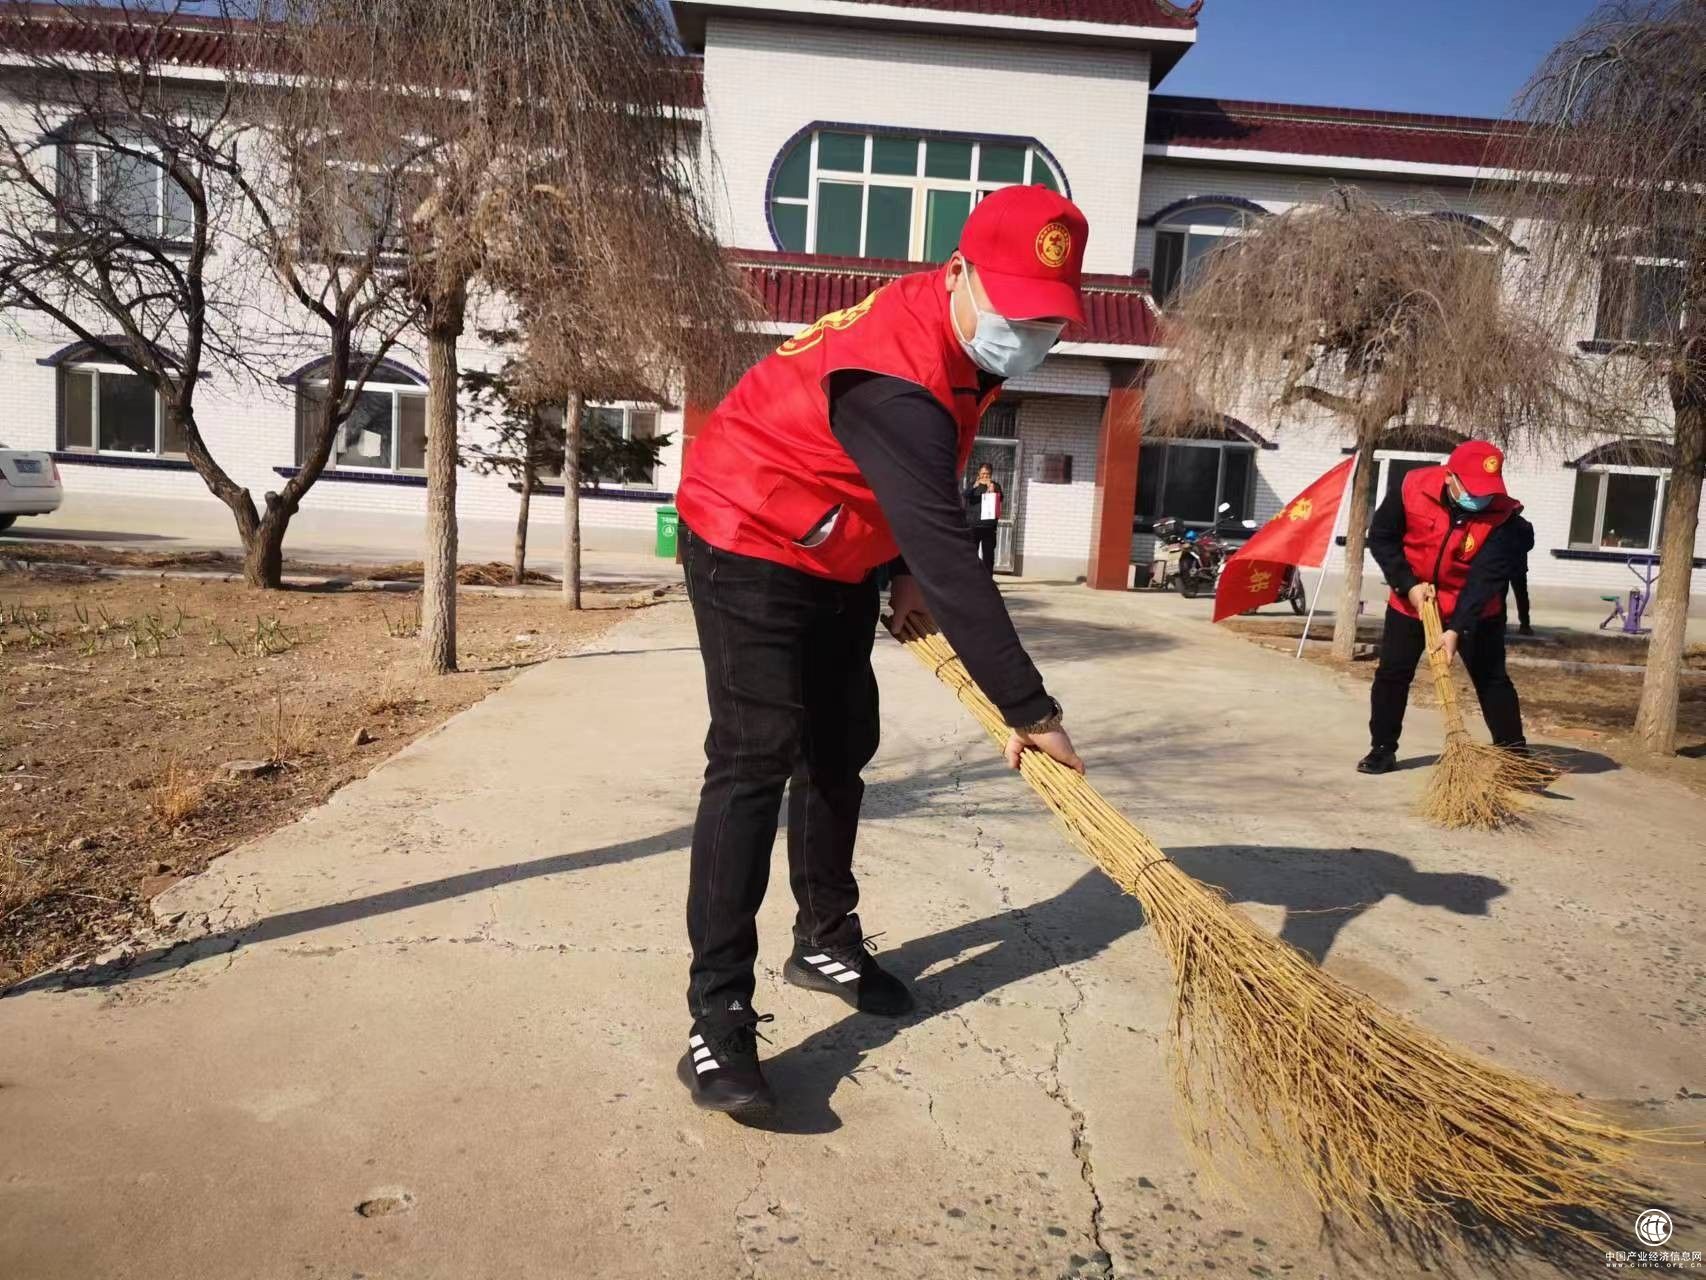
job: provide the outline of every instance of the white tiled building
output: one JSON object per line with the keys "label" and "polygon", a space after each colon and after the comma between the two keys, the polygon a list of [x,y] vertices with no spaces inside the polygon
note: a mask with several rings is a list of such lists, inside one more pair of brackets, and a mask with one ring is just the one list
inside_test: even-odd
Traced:
{"label": "white tiled building", "polygon": [[[993,463],[1010,493],[1002,553],[1017,572],[1124,586],[1132,559],[1147,558],[1147,523],[1163,513],[1205,522],[1220,500],[1260,520],[1343,457],[1344,436],[1298,412],[1282,416],[1259,400],[1223,408],[1235,417],[1225,439],[1170,445],[1140,440],[1142,374],[1158,359],[1157,313],[1191,256],[1240,224],[1350,182],[1405,207],[1476,219],[1472,182],[1495,121],[1165,96],[1155,90],[1180,57],[1214,58],[1198,41],[1194,12],[1161,0],[674,0],[672,7],[702,93],[702,140],[721,234],[782,334],[861,297],[888,278],[946,255],[978,195],[1008,182],[1044,182],[1073,196],[1089,217],[1090,320],[1035,374],[1013,385],[988,418],[976,458]],[[1507,476],[1538,530],[1529,576],[1535,585],[1612,591],[1632,585],[1627,559],[1653,549],[1666,452],[1597,439],[1541,456],[1512,455]],[[62,357],[69,338],[23,324],[0,339],[0,434],[9,444],[54,449],[71,490],[189,496],[205,492],[196,474],[136,431],[102,443],[75,434],[87,416]],[[412,405],[424,382],[415,354],[400,350],[390,418],[374,436],[352,432],[344,454],[306,504],[405,513],[422,509],[424,477],[411,465]],[[241,483],[261,494],[295,463],[292,389],[211,385],[200,417],[212,451]],[[671,434],[655,477],[590,500],[583,515],[592,545],[644,545],[679,476],[682,450],[708,409],[707,405],[615,407],[627,429]],[[506,478],[465,474],[459,508],[465,516],[511,517],[516,499]],[[1383,457],[1383,479],[1450,446],[1442,433],[1420,429]],[[1595,338],[1619,336],[1616,318],[1584,318],[1585,360]],[[471,342],[461,359],[475,368],[501,358]]]}

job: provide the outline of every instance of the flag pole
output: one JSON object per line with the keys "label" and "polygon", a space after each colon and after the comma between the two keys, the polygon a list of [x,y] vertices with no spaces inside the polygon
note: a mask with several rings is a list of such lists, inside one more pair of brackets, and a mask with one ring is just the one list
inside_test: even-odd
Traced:
{"label": "flag pole", "polygon": [[1309,607],[1297,651],[1293,659],[1300,659],[1304,651],[1313,617],[1324,581],[1327,564],[1337,540],[1342,520],[1347,516],[1354,485],[1357,481],[1361,458],[1360,449],[1353,459],[1352,469],[1342,492],[1339,510],[1336,514],[1333,532],[1329,539],[1328,550],[1323,556],[1315,590],[1311,595]]}

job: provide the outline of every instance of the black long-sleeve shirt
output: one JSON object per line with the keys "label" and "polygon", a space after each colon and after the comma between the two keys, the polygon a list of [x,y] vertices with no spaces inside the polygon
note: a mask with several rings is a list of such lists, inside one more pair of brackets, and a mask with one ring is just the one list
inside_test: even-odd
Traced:
{"label": "black long-sleeve shirt", "polygon": [[969,531],[959,483],[957,424],[945,408],[917,383],[858,370],[832,374],[829,391],[831,429],[875,493],[905,562],[894,567],[916,578],[933,614],[973,678],[1012,726],[1032,723],[1047,716],[1053,707],[1038,671],[1021,644],[996,585],[980,561]]}
{"label": "black long-sleeve shirt", "polygon": [[[1519,514],[1513,514],[1490,533],[1485,543],[1473,559],[1451,617],[1444,621],[1444,627],[1466,637],[1471,634],[1489,600],[1503,598],[1513,577],[1526,577],[1527,557],[1534,544],[1533,526]],[[1400,485],[1394,483],[1374,515],[1367,537],[1367,545],[1389,585],[1402,596],[1423,580],[1414,573],[1402,549],[1407,520]],[[1449,513],[1452,529],[1460,527],[1473,516],[1452,502],[1448,493],[1442,490],[1440,500]]]}

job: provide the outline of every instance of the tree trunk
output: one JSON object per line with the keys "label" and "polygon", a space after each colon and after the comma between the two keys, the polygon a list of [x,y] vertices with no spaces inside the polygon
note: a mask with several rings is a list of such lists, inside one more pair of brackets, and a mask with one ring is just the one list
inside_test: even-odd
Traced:
{"label": "tree trunk", "polygon": [[1360,423],[1357,432],[1357,459],[1345,529],[1345,578],[1335,618],[1331,653],[1334,657],[1348,662],[1354,657],[1364,569],[1365,539],[1370,520],[1378,465],[1374,459],[1376,428],[1372,423]]}
{"label": "tree trunk", "polygon": [[465,297],[459,292],[435,307],[427,334],[429,386],[427,401],[427,500],[421,621],[422,665],[427,674],[444,674],[456,670],[457,519],[456,514],[458,392],[457,343],[463,328]]}
{"label": "tree trunk", "polygon": [[1635,731],[1649,750],[1666,754],[1675,753],[1677,718],[1697,528],[1701,503],[1702,483],[1706,476],[1706,403],[1696,400],[1676,406],[1675,465],[1670,476],[1663,517],[1659,575],[1649,615],[1653,620],[1643,687],[1636,714]]}
{"label": "tree trunk", "polygon": [[245,549],[243,571],[245,583],[250,586],[276,590],[282,587],[282,546],[291,515],[279,501],[277,494],[269,493],[267,497],[267,512],[256,523],[252,531],[244,534]]}
{"label": "tree trunk", "polygon": [[581,609],[581,542],[579,505],[581,421],[583,402],[579,393],[572,393],[567,400],[564,423],[565,430],[563,476],[564,490],[564,512],[563,545],[564,565],[562,596],[565,607],[572,610]]}
{"label": "tree trunk", "polygon": [[523,463],[520,484],[520,497],[513,558],[513,579],[516,585],[523,585],[525,581],[526,546],[530,513],[530,502],[535,480],[535,469],[531,436],[526,447],[527,451]]}

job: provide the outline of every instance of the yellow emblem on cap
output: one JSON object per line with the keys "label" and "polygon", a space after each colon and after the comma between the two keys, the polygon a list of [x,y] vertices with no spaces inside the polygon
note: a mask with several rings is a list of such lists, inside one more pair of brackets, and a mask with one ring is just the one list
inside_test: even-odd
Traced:
{"label": "yellow emblem on cap", "polygon": [[1035,245],[1037,258],[1046,266],[1052,269],[1058,268],[1064,264],[1070,255],[1072,247],[1071,233],[1064,223],[1054,221],[1044,226],[1038,234]]}
{"label": "yellow emblem on cap", "polygon": [[870,311],[877,296],[882,290],[878,289],[858,303],[851,307],[827,313],[812,324],[784,342],[777,350],[777,354],[784,356],[795,356],[811,349],[820,343],[828,331],[848,329]]}
{"label": "yellow emblem on cap", "polygon": [[1299,497],[1286,511],[1287,518],[1294,522],[1308,519],[1312,515],[1313,507],[1311,499],[1304,497]]}
{"label": "yellow emblem on cap", "polygon": [[1490,474],[1497,474],[1500,469],[1500,459],[1494,455],[1489,455],[1483,459],[1483,469]]}

